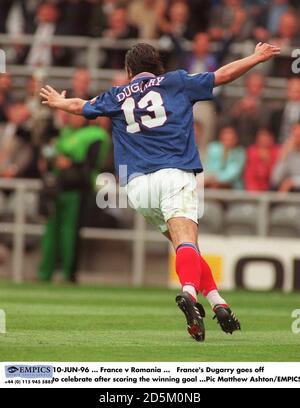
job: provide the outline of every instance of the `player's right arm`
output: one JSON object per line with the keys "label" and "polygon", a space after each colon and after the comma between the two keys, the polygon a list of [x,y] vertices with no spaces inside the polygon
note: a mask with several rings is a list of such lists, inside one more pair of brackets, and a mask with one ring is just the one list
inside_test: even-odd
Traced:
{"label": "player's right arm", "polygon": [[265,43],[258,43],[253,54],[247,57],[233,62],[229,64],[222,67],[215,72],[215,81],[214,86],[222,85],[233,81],[246,73],[251,69],[257,65],[268,60],[277,55],[280,54],[280,48],[274,45],[269,44]]}
{"label": "player's right arm", "polygon": [[59,109],[67,112],[72,114],[81,115],[85,117],[90,120],[95,119],[99,116],[106,116],[110,117],[115,114],[118,110],[118,104],[114,100],[110,91],[104,93],[96,97],[89,101],[84,100],[79,98],[65,98],[66,92],[64,90],[61,94],[51,87],[48,85],[40,90],[40,95],[43,99],[42,103],[54,109]]}
{"label": "player's right arm", "polygon": [[83,114],[83,108],[87,101],[83,100],[79,98],[65,98],[66,92],[58,93],[55,89],[48,85],[44,87],[46,88],[41,88],[40,95],[43,99],[42,103],[54,109],[59,109],[70,113],[79,115]]}

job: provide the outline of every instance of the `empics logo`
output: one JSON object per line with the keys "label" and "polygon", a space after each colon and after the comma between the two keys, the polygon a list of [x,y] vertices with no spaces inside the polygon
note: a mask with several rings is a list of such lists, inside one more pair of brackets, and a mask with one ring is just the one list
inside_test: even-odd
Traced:
{"label": "empics logo", "polygon": [[5,372],[6,378],[18,377],[27,378],[52,378],[53,376],[53,368],[52,366],[42,365],[38,365],[34,366],[30,365],[15,365],[11,366],[5,366]]}
{"label": "empics logo", "polygon": [[6,73],[6,58],[5,51],[1,49],[0,50],[0,74],[2,73]]}
{"label": "empics logo", "polygon": [[18,368],[14,366],[9,367],[7,369],[8,373],[12,374],[18,371]]}

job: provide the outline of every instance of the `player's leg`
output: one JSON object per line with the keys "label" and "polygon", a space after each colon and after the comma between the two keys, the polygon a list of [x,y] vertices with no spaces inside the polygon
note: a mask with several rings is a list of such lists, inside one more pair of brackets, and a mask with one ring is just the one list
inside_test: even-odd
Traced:
{"label": "player's leg", "polygon": [[176,271],[182,286],[182,290],[189,293],[195,302],[197,299],[197,294],[200,290],[201,272],[201,268],[199,258],[199,253],[197,245],[197,224],[193,221],[184,217],[176,217],[169,219],[167,223],[169,236],[176,252]]}
{"label": "player's leg", "polygon": [[201,276],[201,280],[199,288],[199,292],[205,297],[213,309],[217,305],[221,305],[228,306],[225,300],[220,294],[216,283],[214,279],[212,271],[209,265],[204,258],[200,254],[200,262],[202,275]]}
{"label": "player's leg", "polygon": [[[211,270],[205,259],[201,255],[198,245],[198,227],[197,223],[198,213],[198,197],[196,191],[196,179],[193,174],[189,173],[182,174],[180,171],[174,171],[173,176],[175,179],[174,188],[170,191],[165,193],[165,198],[161,201],[162,207],[162,212],[167,220],[168,232],[172,242],[176,251],[176,269],[184,292],[188,292],[195,300],[198,292],[207,298],[223,330],[230,333],[240,328],[240,324],[231,311],[227,303],[220,295]],[[196,258],[194,250],[192,257],[190,254],[192,250],[184,248],[188,246],[193,246],[197,251],[197,257],[198,269],[191,266]],[[168,178],[172,181],[172,172]],[[181,247],[183,250],[178,251]]]}
{"label": "player's leg", "polygon": [[[157,173],[156,179],[156,184],[161,184],[160,199],[160,208],[165,220],[166,226],[176,253],[176,270],[184,292],[188,292],[196,302],[197,293],[200,291],[201,272],[200,255],[198,248],[198,204],[196,186],[196,179],[195,174],[176,169],[167,169]],[[168,180],[167,185],[164,180]]]}
{"label": "player's leg", "polygon": [[[198,259],[201,270],[199,274],[199,282],[197,285],[197,293],[200,292],[205,297],[206,297],[212,308],[218,304],[228,305],[226,302],[220,295],[211,270],[205,259],[201,256],[198,244],[198,225],[193,221],[183,217],[171,218],[167,223],[168,227],[168,231],[164,234],[173,244],[175,251],[183,243],[191,242],[196,246],[199,253]],[[196,299],[196,293],[192,291],[189,293]]]}
{"label": "player's leg", "polygon": [[199,292],[205,297],[206,297],[212,308],[215,314],[214,318],[216,318],[221,327],[224,332],[232,334],[233,331],[240,330],[240,324],[238,320],[234,314],[231,310],[228,304],[220,294],[218,288],[214,279],[213,274],[209,265],[200,254],[201,274],[201,279],[199,287]]}
{"label": "player's leg", "polygon": [[56,265],[57,259],[59,227],[59,221],[57,212],[59,211],[57,207],[55,214],[51,215],[48,220],[42,240],[41,251],[41,259],[38,271],[38,279],[42,281],[50,281],[54,272]]}
{"label": "player's leg", "polygon": [[182,293],[176,297],[176,303],[185,315],[187,323],[187,329],[190,335],[197,341],[204,341],[205,337],[205,329],[203,319],[205,316],[204,308],[197,301],[197,294],[200,288],[201,274],[201,268],[199,260],[200,255],[197,246],[197,226],[196,222],[184,217],[174,217],[167,220],[168,231],[172,242],[176,252],[176,269],[182,288]]}
{"label": "player's leg", "polygon": [[[195,316],[199,321],[198,326],[202,325],[200,335],[195,336],[195,333],[189,332],[198,341],[204,340],[204,327],[203,323],[204,311],[202,306],[198,304],[196,300],[197,292],[201,291],[201,276],[202,272],[201,257],[197,243],[198,232],[197,223],[197,205],[196,180],[192,173],[187,173],[174,169],[167,169],[154,173],[137,177],[128,183],[127,188],[128,199],[132,207],[144,216],[147,221],[158,228],[169,240],[173,242],[174,247],[177,251],[176,258],[176,267],[179,278],[182,284],[183,294],[178,297],[183,299],[183,303],[189,303],[189,315],[187,316],[188,326]],[[169,181],[167,191],[163,191],[166,185],[165,180]],[[159,209],[156,204],[153,207],[153,202],[161,204]],[[189,205],[184,205],[182,201],[186,201]],[[204,270],[206,274],[212,272]]]}
{"label": "player's leg", "polygon": [[[198,341],[204,341],[204,327],[203,323],[204,311],[202,307],[195,301],[197,290],[199,290],[200,269],[200,265],[198,261],[198,251],[196,246],[197,228],[197,224],[187,219],[182,223],[179,218],[173,222],[171,220],[169,228],[160,207],[162,186],[160,182],[160,177],[153,173],[137,177],[128,183],[127,188],[127,193],[130,205],[143,215],[147,221],[158,228],[166,237],[172,241],[171,230],[175,247],[178,243],[183,243],[182,239],[185,238],[191,245],[182,245],[177,251],[177,270],[181,279],[184,288],[189,290],[189,293],[184,292],[176,300],[178,305],[185,314],[188,326],[189,334]],[[167,169],[165,171],[163,176],[166,176]]]}
{"label": "player's leg", "polygon": [[185,242],[191,242],[194,246],[198,246],[198,224],[194,220],[181,216],[171,218],[167,221],[168,231],[170,237],[175,250],[180,245]]}
{"label": "player's leg", "polygon": [[[183,292],[188,292],[196,302],[198,292],[202,294],[207,299],[215,313],[215,317],[223,331],[230,333],[241,328],[238,320],[231,310],[227,303],[219,292],[210,267],[200,253],[198,246],[198,225],[193,221],[186,218],[180,217],[178,218],[173,218],[168,221],[169,234],[176,251],[176,268],[182,287]],[[193,252],[185,247],[189,247],[191,243],[194,244],[194,249],[197,248],[198,253],[196,258]],[[193,268],[194,261],[198,263],[199,268]]]}
{"label": "player's leg", "polygon": [[183,243],[191,242],[196,246],[200,256],[198,258],[201,270],[199,274],[199,282],[197,285],[197,293],[195,293],[195,288],[192,287],[190,293],[195,299],[198,292],[205,296],[213,309],[217,305],[227,305],[226,301],[220,295],[210,267],[203,257],[201,256],[198,244],[198,225],[194,221],[181,217],[170,219],[167,224],[169,229],[164,234],[173,244],[175,250]]}
{"label": "player's leg", "polygon": [[76,252],[76,247],[78,236],[78,223],[80,211],[80,194],[74,190],[69,192],[65,192],[60,195],[61,209],[61,215],[62,219],[60,229],[60,259],[61,257],[63,275],[66,281],[73,281],[72,277],[74,273],[73,267],[75,262]]}
{"label": "player's leg", "polygon": [[197,204],[196,181],[194,174],[175,169],[167,169],[157,173],[156,177],[156,184],[161,186],[160,191],[160,209],[163,215],[166,229],[176,252],[176,269],[182,288],[182,293],[176,297],[176,302],[178,306],[184,314],[187,322],[187,329],[190,335],[197,341],[203,341],[205,338],[205,329],[203,319],[205,316],[204,308],[197,302],[197,294],[200,289],[201,273],[201,267],[199,259],[200,254],[197,245],[198,230],[197,221]]}

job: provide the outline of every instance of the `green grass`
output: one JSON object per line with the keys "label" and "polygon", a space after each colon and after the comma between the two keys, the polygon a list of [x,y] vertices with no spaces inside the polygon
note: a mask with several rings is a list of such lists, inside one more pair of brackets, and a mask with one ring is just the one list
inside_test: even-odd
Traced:
{"label": "green grass", "polygon": [[300,334],[293,334],[291,330],[291,311],[300,307],[299,294],[234,292],[225,294],[242,323],[242,331],[231,336],[223,333],[212,319],[212,312],[206,307],[207,312],[206,325],[207,331],[205,343],[198,343],[189,338],[186,332],[184,317],[175,305],[174,298],[176,292],[165,289],[135,289],[123,288],[27,284],[17,285],[5,282],[0,282],[0,308],[5,310],[7,317],[7,334],[0,334],[0,361],[7,361],[195,361],[300,361]]}

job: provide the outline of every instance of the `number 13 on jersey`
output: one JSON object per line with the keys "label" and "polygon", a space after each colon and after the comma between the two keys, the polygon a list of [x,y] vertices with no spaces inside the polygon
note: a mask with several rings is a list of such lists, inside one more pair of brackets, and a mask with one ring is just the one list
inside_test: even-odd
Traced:
{"label": "number 13 on jersey", "polygon": [[[155,116],[146,115],[142,115],[140,118],[141,124],[148,128],[154,128],[162,125],[166,122],[167,118],[165,109],[163,105],[163,100],[160,93],[153,91],[149,91],[137,104],[138,109],[144,109],[148,112],[152,112]],[[136,120],[135,113],[136,103],[133,97],[128,97],[124,102],[121,107],[124,113],[127,124],[127,128],[126,129],[128,133],[136,133],[141,131],[140,125]]]}

